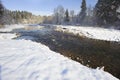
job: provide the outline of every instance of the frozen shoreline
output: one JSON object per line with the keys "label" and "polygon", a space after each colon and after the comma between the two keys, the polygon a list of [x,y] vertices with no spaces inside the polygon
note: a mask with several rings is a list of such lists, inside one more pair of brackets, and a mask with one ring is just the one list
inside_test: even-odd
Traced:
{"label": "frozen shoreline", "polygon": [[81,36],[90,38],[95,39],[101,40],[112,41],[120,42],[120,30],[109,29],[101,28],[93,27],[89,27],[75,26],[68,26],[56,25],[57,27],[56,26],[56,31],[64,32],[68,33],[72,33],[72,34]]}

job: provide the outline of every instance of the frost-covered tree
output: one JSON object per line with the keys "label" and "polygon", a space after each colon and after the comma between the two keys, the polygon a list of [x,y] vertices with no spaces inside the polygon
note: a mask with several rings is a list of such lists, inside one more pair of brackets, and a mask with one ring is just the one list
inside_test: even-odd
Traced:
{"label": "frost-covered tree", "polygon": [[70,20],[73,24],[75,22],[74,17],[75,16],[74,12],[75,14],[74,10],[71,10],[70,13]]}
{"label": "frost-covered tree", "polygon": [[54,18],[53,23],[60,24],[62,24],[64,21],[64,17],[65,11],[63,7],[62,6],[58,6],[58,7],[54,9]]}
{"label": "frost-covered tree", "polygon": [[84,21],[84,20],[86,16],[86,11],[87,9],[86,4],[86,0],[82,0],[81,11],[79,15],[79,20],[82,25]]}
{"label": "frost-covered tree", "polygon": [[40,16],[36,16],[29,12],[25,11],[11,11],[7,9],[4,9],[4,13],[2,17],[2,22],[5,24],[11,24],[24,23],[31,23],[35,21],[36,21],[36,19]]}
{"label": "frost-covered tree", "polygon": [[13,20],[11,15],[11,11],[10,11],[6,9],[4,9],[4,13],[2,18],[4,18],[2,20],[4,24],[12,24],[12,20]]}
{"label": "frost-covered tree", "polygon": [[98,0],[97,5],[96,3],[95,10],[96,20],[98,25],[114,25],[116,21],[118,21],[117,13],[116,9],[117,10],[120,5],[120,0]]}

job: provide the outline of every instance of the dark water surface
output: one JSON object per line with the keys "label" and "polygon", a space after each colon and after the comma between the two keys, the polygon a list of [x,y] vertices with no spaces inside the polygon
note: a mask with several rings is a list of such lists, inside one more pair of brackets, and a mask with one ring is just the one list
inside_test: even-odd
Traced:
{"label": "dark water surface", "polygon": [[19,33],[21,36],[17,39],[25,38],[30,39],[34,41],[42,43],[48,46],[51,50],[61,53],[61,54],[70,58],[73,60],[74,60],[81,63],[82,64],[89,67],[95,68],[99,67],[103,67],[104,65],[104,70],[110,73],[120,79],[120,44],[116,42],[112,42],[106,41],[96,40],[80,37],[71,34],[67,34],[60,32],[55,31],[52,29],[48,28],[44,28],[44,29],[33,31],[23,31],[22,33],[22,29]]}

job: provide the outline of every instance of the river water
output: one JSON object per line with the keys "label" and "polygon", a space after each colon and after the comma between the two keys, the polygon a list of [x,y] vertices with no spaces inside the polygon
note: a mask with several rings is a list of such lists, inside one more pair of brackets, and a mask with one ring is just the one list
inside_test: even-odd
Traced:
{"label": "river water", "polygon": [[97,40],[90,39],[77,36],[70,34],[59,32],[55,31],[53,26],[53,28],[52,28],[49,26],[45,26],[44,28],[40,29],[35,28],[29,29],[26,30],[26,29],[13,30],[13,32],[16,32],[21,35],[16,39],[24,39],[31,40],[36,42],[45,44],[46,45],[52,50],[58,52],[63,55],[82,64],[89,67],[94,68],[100,67],[100,68],[104,67],[104,70],[110,73],[120,79],[120,44],[116,43],[118,42],[113,42]]}

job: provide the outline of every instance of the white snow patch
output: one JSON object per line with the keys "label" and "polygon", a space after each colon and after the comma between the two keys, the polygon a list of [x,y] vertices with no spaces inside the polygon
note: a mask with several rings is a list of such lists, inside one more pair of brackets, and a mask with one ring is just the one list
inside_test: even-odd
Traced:
{"label": "white snow patch", "polygon": [[72,34],[78,35],[79,33],[80,36],[84,36],[90,38],[102,40],[111,41],[115,41],[120,42],[120,30],[108,29],[102,28],[92,27],[88,27],[74,26],[60,26],[60,25],[56,27],[57,32],[58,31],[61,31],[69,33],[74,33]]}
{"label": "white snow patch", "polygon": [[5,27],[0,29],[0,32],[9,32],[15,29],[25,28],[25,25],[19,24],[16,24],[12,25],[5,25]]}
{"label": "white snow patch", "polygon": [[1,46],[0,47],[0,79],[3,80],[120,80],[114,77],[110,74],[102,70],[98,69],[92,69],[84,66],[77,62],[71,60],[57,53],[52,51],[47,47],[46,46],[39,43],[34,42],[25,40],[0,40],[0,45],[3,45]]}
{"label": "white snow patch", "polygon": [[4,33],[0,33],[0,40],[6,40],[4,39],[11,40],[13,38],[14,38],[18,36],[16,34]]}

